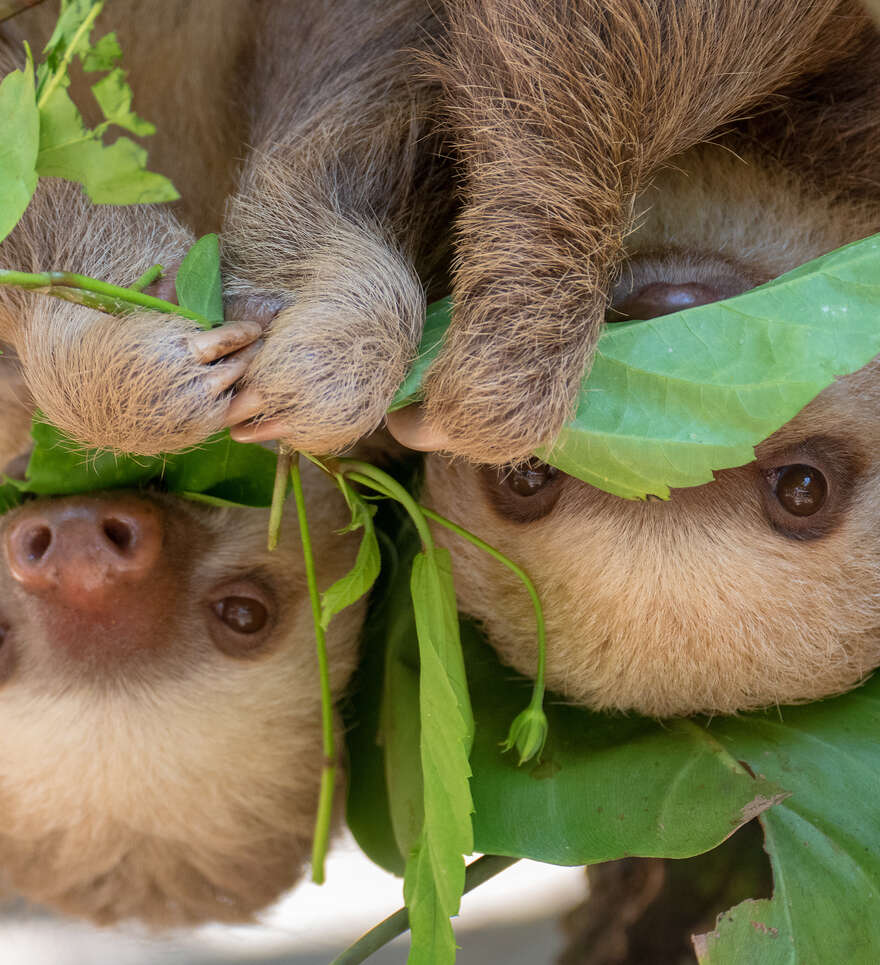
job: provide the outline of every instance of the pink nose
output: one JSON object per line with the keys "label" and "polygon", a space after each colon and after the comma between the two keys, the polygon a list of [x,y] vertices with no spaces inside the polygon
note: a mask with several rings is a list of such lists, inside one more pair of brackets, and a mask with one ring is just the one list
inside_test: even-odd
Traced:
{"label": "pink nose", "polygon": [[24,508],[6,534],[6,553],[11,574],[28,593],[49,594],[78,611],[105,607],[122,586],[131,587],[146,580],[157,565],[162,547],[162,527],[160,513],[151,503],[127,494],[84,496],[37,502]]}

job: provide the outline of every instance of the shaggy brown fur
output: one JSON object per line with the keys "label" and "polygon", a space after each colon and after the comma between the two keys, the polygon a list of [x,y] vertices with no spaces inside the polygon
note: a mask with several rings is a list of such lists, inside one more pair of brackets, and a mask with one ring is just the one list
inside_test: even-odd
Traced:
{"label": "shaggy brown fur", "polygon": [[[555,502],[541,515],[542,494],[515,498],[505,477],[433,455],[427,461],[426,498],[441,512],[457,520],[527,567],[539,588],[548,621],[548,686],[573,700],[597,708],[632,709],[651,715],[727,712],[821,697],[854,687],[880,660],[880,539],[876,525],[880,487],[880,364],[876,362],[834,384],[760,447],[754,464],[718,473],[713,484],[675,492],[669,501],[627,502],[565,476],[556,481]],[[745,289],[880,227],[880,174],[870,150],[845,191],[833,190],[823,172],[802,161],[798,172],[790,162],[801,155],[785,127],[761,148],[749,129],[680,157],[634,203],[640,227],[621,242],[629,258],[614,295],[619,302],[657,282],[714,284],[734,276]],[[487,557],[456,541],[459,602],[482,622],[503,659],[525,673],[534,672],[534,615],[520,585]],[[816,466],[828,480],[829,499],[804,532],[775,498],[771,483],[774,469],[797,464]],[[880,134],[874,88],[839,104],[839,116],[869,144]],[[842,139],[835,155],[834,129],[825,128],[821,164],[845,164],[853,142]],[[438,530],[437,539],[450,544],[454,538]],[[809,125],[804,136],[812,141],[817,132]]]}
{"label": "shaggy brown fur", "polygon": [[759,105],[785,85],[854,51],[867,23],[850,0],[796,0],[780,3],[746,0],[568,0],[538,4],[530,0],[448,0],[451,33],[447,55],[435,65],[444,85],[455,143],[466,172],[464,207],[459,219],[454,320],[445,349],[426,379],[427,415],[453,453],[492,463],[524,458],[553,439],[569,415],[601,327],[610,286],[623,256],[623,239],[633,226],[635,197],[663,163]]}
{"label": "shaggy brown fur", "polygon": [[[84,443],[147,453],[197,441],[224,425],[229,385],[244,367],[208,368],[192,344],[198,326],[181,318],[138,315],[120,320],[39,296],[0,289],[0,340],[15,346],[32,396],[52,421]],[[242,124],[236,105],[240,74],[250,56],[251,34],[244,28],[252,23],[248,0],[225,0],[221,8],[211,0],[154,3],[141,0],[122,0],[110,6],[102,26],[121,32],[139,111],[158,124],[158,132],[149,145],[157,167],[171,175],[187,199],[174,206],[178,215],[201,229],[216,226],[224,196],[231,187]],[[156,261],[173,270],[195,237],[167,206],[116,207],[90,204],[76,185],[51,179],[42,183],[22,222],[0,246],[0,266],[29,271],[74,270],[127,286]],[[3,25],[0,35],[0,71],[9,70],[23,59],[21,39],[28,38],[37,51],[57,12],[49,3]],[[238,342],[242,345],[254,338],[254,328]]]}
{"label": "shaggy brown fur", "polygon": [[270,301],[280,309],[246,378],[254,414],[276,421],[277,433],[294,447],[324,452],[343,448],[380,425],[389,401],[414,358],[424,320],[425,294],[420,280],[436,280],[454,201],[447,168],[430,125],[438,89],[418,69],[414,52],[434,48],[439,28],[428,4],[404,0],[386,3],[345,0],[334,4],[301,2],[274,4],[264,25],[260,64],[254,74],[250,96],[253,104],[252,151],[223,229],[231,292]]}

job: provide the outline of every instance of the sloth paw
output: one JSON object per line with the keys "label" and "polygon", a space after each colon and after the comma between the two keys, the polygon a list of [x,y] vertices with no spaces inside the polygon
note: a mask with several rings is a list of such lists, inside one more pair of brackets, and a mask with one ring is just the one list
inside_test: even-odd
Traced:
{"label": "sloth paw", "polygon": [[272,325],[243,378],[241,387],[226,411],[225,420],[235,440],[248,443],[278,438],[289,447],[317,454],[339,453],[379,427],[395,390],[403,378],[416,346],[414,337],[403,338],[398,330],[387,331],[372,323],[360,325],[349,316],[344,325],[338,324],[338,313],[323,311],[324,306],[312,304],[285,309]]}

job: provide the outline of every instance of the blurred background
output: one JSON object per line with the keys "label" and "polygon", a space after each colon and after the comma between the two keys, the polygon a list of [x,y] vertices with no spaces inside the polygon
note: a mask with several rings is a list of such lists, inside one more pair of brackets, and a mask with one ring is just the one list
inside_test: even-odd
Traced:
{"label": "blurred background", "polygon": [[[259,924],[250,926],[207,926],[193,931],[159,938],[136,928],[99,930],[79,922],[60,919],[31,906],[16,904],[5,906],[0,923],[0,964],[7,965],[271,965],[326,965],[364,932],[402,906],[402,881],[369,862],[349,835],[339,839],[327,860],[327,883],[320,887],[305,881],[262,915]],[[462,912],[454,924],[460,950],[456,965],[551,965],[563,948],[563,936],[556,923],[561,915],[586,897],[586,880],[583,868],[571,868],[521,861],[463,898]],[[403,936],[368,960],[373,965],[404,965],[409,937]]]}

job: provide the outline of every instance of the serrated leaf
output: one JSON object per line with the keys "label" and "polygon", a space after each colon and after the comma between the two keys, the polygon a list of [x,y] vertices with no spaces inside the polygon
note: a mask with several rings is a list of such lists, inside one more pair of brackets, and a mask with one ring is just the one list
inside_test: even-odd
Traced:
{"label": "serrated leaf", "polygon": [[441,965],[455,961],[455,940],[449,919],[458,912],[465,881],[464,855],[473,852],[471,817],[473,809],[468,781],[470,770],[468,760],[474,728],[461,649],[450,556],[446,549],[430,548],[414,556],[410,586],[419,652],[420,757],[424,800],[424,818],[419,841],[408,857],[404,877],[404,895],[409,912],[412,940],[408,962],[412,965]]}
{"label": "serrated leaf", "polygon": [[208,234],[199,239],[188,251],[178,270],[175,283],[178,301],[181,305],[198,313],[214,324],[221,324],[224,319],[219,244],[217,234]]}
{"label": "serrated leaf", "polygon": [[125,80],[126,72],[121,68],[116,68],[92,86],[91,89],[103,113],[107,123],[114,124],[139,136],[147,136],[155,133],[155,126],[141,118],[131,110],[133,92]]}
{"label": "serrated leaf", "polygon": [[37,159],[37,171],[40,176],[56,176],[81,183],[91,200],[96,203],[121,204],[156,203],[174,200],[179,196],[169,181],[163,176],[146,170],[147,152],[128,138],[122,136],[106,147],[93,133],[85,129],[80,114],[64,87],[58,86],[40,109],[40,149]]}
{"label": "serrated leaf", "polygon": [[[608,325],[600,340],[593,367],[582,387],[576,417],[563,430],[551,451],[538,454],[564,471],[606,491],[628,498],[668,497],[670,488],[698,485],[712,480],[714,471],[747,463],[754,458],[754,446],[788,421],[836,377],[858,370],[880,352],[880,327],[876,323],[876,307],[880,298],[880,235],[854,243],[808,263],[767,284],[731,299],[643,322]],[[436,348],[438,318],[423,342],[420,357],[422,366]],[[409,380],[406,395],[395,399],[396,407],[417,398],[417,386]]]}
{"label": "serrated leaf", "polygon": [[104,3],[96,3],[91,0],[62,0],[59,16],[52,34],[44,49],[44,61],[37,69],[37,84],[38,100],[48,82],[62,70],[57,82],[68,84],[65,65],[76,53],[88,50],[91,28],[87,23],[95,7],[102,8]]}
{"label": "serrated leaf", "polygon": [[[104,4],[71,0],[62,4],[61,14],[45,51],[46,60],[37,68],[37,101],[40,112],[40,146],[36,166],[39,175],[61,177],[81,183],[94,203],[124,204],[153,203],[174,200],[179,196],[167,178],[146,170],[146,152],[128,138],[120,137],[107,146],[100,140],[106,129],[114,124],[139,135],[153,132],[152,126],[131,111],[131,92],[121,68],[111,69],[121,54],[114,35],[107,35],[92,47],[90,37],[95,17]],[[78,54],[87,70],[111,70],[110,74],[91,88],[106,118],[93,130],[86,129],[79,110],[68,95],[69,79],[67,72],[71,59]]]}
{"label": "serrated leaf", "polygon": [[373,508],[347,486],[349,503],[352,511],[352,521],[346,532],[362,526],[364,531],[355,562],[351,570],[329,587],[321,596],[321,625],[326,631],[333,616],[367,594],[378,576],[381,566],[381,555],[373,521]]}
{"label": "serrated leaf", "polygon": [[39,140],[39,113],[36,106],[33,65],[29,52],[25,71],[14,71],[6,76],[0,84],[0,116],[3,120],[3,138],[0,144],[0,242],[15,227],[28,205],[35,190],[37,181],[36,164]]}
{"label": "serrated leaf", "polygon": [[113,69],[122,56],[122,51],[115,34],[111,32],[105,35],[82,55],[82,67],[87,72],[105,71]]}

